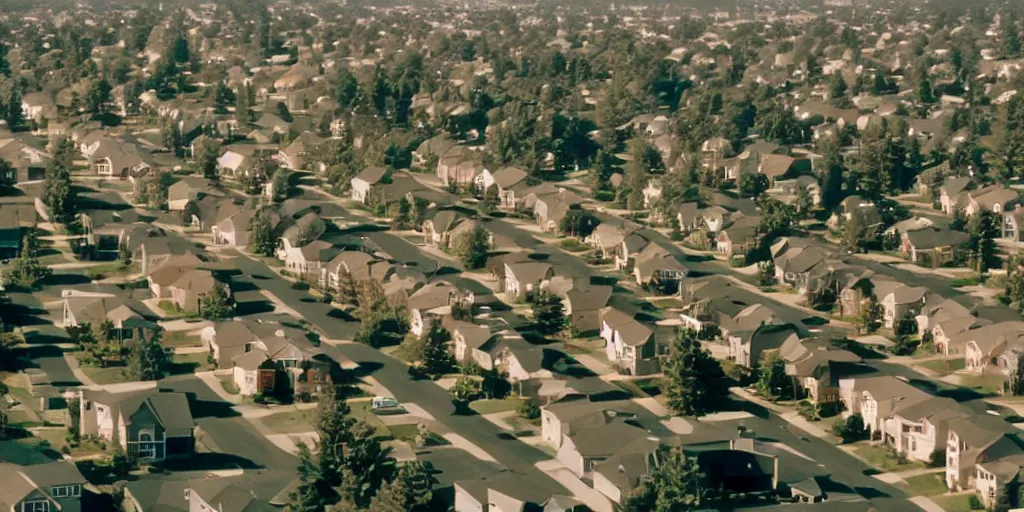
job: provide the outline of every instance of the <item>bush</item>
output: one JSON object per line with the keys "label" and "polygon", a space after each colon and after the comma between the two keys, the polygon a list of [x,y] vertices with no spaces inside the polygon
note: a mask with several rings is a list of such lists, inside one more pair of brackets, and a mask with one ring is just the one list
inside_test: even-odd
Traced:
{"label": "bush", "polygon": [[861,415],[858,413],[847,417],[845,421],[836,423],[833,427],[833,433],[842,439],[844,443],[849,443],[861,440],[867,438],[867,432]]}
{"label": "bush", "polygon": [[946,451],[940,449],[932,452],[929,459],[928,466],[932,468],[944,467],[946,463]]}
{"label": "bush", "polygon": [[521,417],[528,420],[534,420],[539,418],[541,414],[540,406],[532,399],[523,399],[516,409],[516,413]]}
{"label": "bush", "polygon": [[817,405],[817,413],[820,418],[829,418],[835,416],[845,409],[842,402],[831,402]]}
{"label": "bush", "polygon": [[459,377],[450,391],[455,398],[461,402],[468,403],[484,397],[483,384],[480,379],[466,376]]}
{"label": "bush", "polygon": [[263,393],[258,392],[254,394],[253,393],[252,398],[253,402],[257,404],[266,404],[267,402],[267,397],[265,397]]}
{"label": "bush", "polygon": [[310,285],[308,283],[302,282],[294,282],[296,283],[292,283],[291,288],[294,290],[303,291],[307,291],[310,289]]}
{"label": "bush", "polygon": [[985,506],[983,502],[977,494],[971,494],[968,499],[968,502],[970,510],[985,510]]}

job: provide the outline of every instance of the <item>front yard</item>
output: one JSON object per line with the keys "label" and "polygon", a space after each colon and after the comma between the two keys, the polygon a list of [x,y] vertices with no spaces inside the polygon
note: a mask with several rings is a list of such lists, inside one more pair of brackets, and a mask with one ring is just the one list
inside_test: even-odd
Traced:
{"label": "front yard", "polygon": [[975,492],[963,492],[965,493],[952,494],[937,496],[930,498],[946,512],[970,512],[973,510],[980,510],[971,508],[971,496],[975,496]]}
{"label": "front yard", "polygon": [[512,411],[522,402],[517,398],[496,399],[498,400],[487,399],[477,400],[469,404],[470,409],[481,415],[491,414]]}
{"label": "front yard", "polygon": [[932,496],[944,494],[948,491],[945,482],[945,472],[936,472],[909,477],[904,479],[907,484],[915,495]]}
{"label": "front yard", "polygon": [[956,358],[954,359],[937,359],[924,362],[920,366],[924,367],[941,375],[946,375],[961,370],[965,368],[965,358]]}
{"label": "front yard", "polygon": [[282,434],[293,434],[311,432],[313,429],[311,421],[315,413],[313,409],[301,410],[294,409],[273,414],[265,417],[260,420],[266,428],[275,433]]}
{"label": "front yard", "polygon": [[910,469],[916,469],[924,467],[922,463],[908,461],[901,463],[889,448],[881,445],[872,445],[865,442],[863,442],[854,448],[855,455],[871,465],[884,472],[891,472],[902,471]]}

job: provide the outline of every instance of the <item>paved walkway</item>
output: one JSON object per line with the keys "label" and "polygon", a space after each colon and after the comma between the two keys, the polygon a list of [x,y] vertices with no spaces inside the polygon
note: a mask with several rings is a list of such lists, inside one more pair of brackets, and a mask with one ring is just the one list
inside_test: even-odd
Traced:
{"label": "paved walkway", "polygon": [[243,403],[243,399],[241,395],[237,394],[231,394],[225,391],[217,375],[231,375],[231,370],[219,370],[215,371],[196,372],[195,376],[201,380],[215,393],[224,401],[237,405]]}
{"label": "paved walkway", "polygon": [[929,498],[924,496],[917,496],[909,498],[909,500],[916,505],[927,512],[945,512],[945,510]]}
{"label": "paved walkway", "polygon": [[814,436],[831,442],[835,445],[840,439],[828,432],[816,422],[812,422],[808,421],[793,410],[785,408],[756,396],[742,388],[736,387],[731,387],[730,391],[741,398],[766,408],[774,412],[785,421]]}
{"label": "paved walkway", "polygon": [[64,359],[74,375],[83,385],[91,387],[98,387],[99,385],[94,381],[82,370],[81,370],[79,361],[73,356],[69,354],[64,354]]}

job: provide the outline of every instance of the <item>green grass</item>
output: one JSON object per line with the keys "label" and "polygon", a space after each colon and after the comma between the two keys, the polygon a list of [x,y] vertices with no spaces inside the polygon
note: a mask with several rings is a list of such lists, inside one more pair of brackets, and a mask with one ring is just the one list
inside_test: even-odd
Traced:
{"label": "green grass", "polygon": [[945,482],[945,472],[924,474],[904,479],[915,495],[931,496],[943,494],[947,492],[947,488]]}
{"label": "green grass", "polygon": [[129,381],[128,377],[124,375],[124,367],[108,367],[104,368],[87,366],[82,366],[81,369],[91,380],[97,384],[102,385],[120,383]]}
{"label": "green grass", "polygon": [[974,494],[972,491],[963,493],[940,496],[936,496],[931,499],[944,510],[947,512],[968,512],[972,510],[970,506],[970,496]]}
{"label": "green grass", "polygon": [[311,408],[310,410],[294,410],[277,413],[265,417],[260,420],[264,426],[275,433],[284,434],[290,434],[303,433],[313,431],[312,422],[314,412]]}
{"label": "green grass", "polygon": [[682,308],[686,305],[680,300],[675,298],[670,298],[666,299],[661,299],[650,301],[659,308],[665,309]]}
{"label": "green grass", "polygon": [[92,279],[96,280],[115,275],[125,275],[131,273],[132,269],[129,267],[125,267],[120,261],[107,264],[81,269],[82,274]]}
{"label": "green grass", "polygon": [[469,404],[470,408],[479,414],[483,415],[510,411],[514,411],[521,401],[517,398],[509,398],[505,399],[493,400],[486,399],[474,401]]}
{"label": "green grass", "polygon": [[235,385],[234,379],[232,375],[220,375],[217,377],[223,389],[228,393],[234,395],[238,395],[240,392],[239,388]]}
{"label": "green grass", "polygon": [[965,369],[965,359],[961,358],[945,360],[939,359],[927,361],[919,365],[943,375]]}
{"label": "green grass", "polygon": [[558,242],[559,247],[567,251],[574,252],[580,252],[588,250],[592,248],[584,244],[573,238],[567,238],[562,240]]}
{"label": "green grass", "polygon": [[997,395],[1002,388],[1005,381],[1004,377],[996,375],[962,375],[960,378],[959,386],[973,390],[985,395]]}
{"label": "green grass", "polygon": [[165,333],[162,343],[165,347],[200,347],[204,345],[199,334],[191,333],[188,331],[170,331]]}
{"label": "green grass", "polygon": [[[389,426],[390,438],[412,444],[415,444],[419,430],[417,424],[400,424]],[[445,446],[451,443],[443,437],[433,432],[426,432],[426,446]]]}
{"label": "green grass", "polygon": [[62,253],[56,253],[40,257],[39,260],[42,265],[48,266],[58,264],[68,263],[72,261],[66,254]]}
{"label": "green grass", "polygon": [[352,417],[365,423],[374,428],[376,436],[390,439],[391,435],[390,431],[387,427],[370,409],[371,400],[365,400],[351,401],[348,402],[351,410]]}
{"label": "green grass", "polygon": [[897,471],[922,467],[920,464],[912,462],[905,464],[900,464],[887,447],[875,446],[864,444],[854,449],[856,455],[869,464],[884,472]]}

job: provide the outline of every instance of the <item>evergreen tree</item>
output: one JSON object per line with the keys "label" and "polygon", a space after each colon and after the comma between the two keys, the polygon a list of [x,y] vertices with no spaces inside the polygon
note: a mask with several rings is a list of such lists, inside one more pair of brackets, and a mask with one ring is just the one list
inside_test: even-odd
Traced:
{"label": "evergreen tree", "polygon": [[275,254],[277,247],[277,240],[275,236],[272,221],[273,214],[268,210],[262,209],[250,220],[250,228],[252,232],[250,240],[250,250],[256,254],[263,256],[269,257]]}
{"label": "evergreen tree", "polygon": [[48,207],[52,222],[62,224],[67,224],[74,221],[76,214],[76,199],[69,170],[61,165],[56,157],[48,163],[45,176],[44,189],[45,201]]}
{"label": "evergreen tree", "polygon": [[448,343],[451,339],[451,334],[438,322],[432,322],[430,328],[424,335],[422,354],[417,359],[422,362],[423,368],[428,375],[437,376],[450,372],[456,365],[454,356],[449,348]]}
{"label": "evergreen tree", "polygon": [[647,478],[642,479],[640,485],[624,496],[620,508],[624,512],[681,512],[703,510],[722,510],[725,505],[726,496],[722,489],[714,486],[706,474],[701,469],[696,458],[688,457],[681,447],[675,447],[661,458],[661,463],[651,471]]}
{"label": "evergreen tree", "polygon": [[534,295],[531,301],[531,307],[533,315],[535,328],[542,334],[548,336],[557,334],[563,331],[567,323],[563,304],[558,296],[545,292],[539,292]]}
{"label": "evergreen tree", "polygon": [[131,351],[127,371],[128,376],[134,380],[145,381],[161,380],[167,375],[171,362],[171,357],[161,343],[162,334],[158,329],[149,333],[145,337],[134,344]]}
{"label": "evergreen tree", "polygon": [[667,383],[666,393],[669,407],[680,415],[700,417],[716,410],[724,403],[728,396],[728,381],[720,362],[714,359],[708,351],[704,350],[690,330],[679,330],[667,360],[664,365],[664,372]]}
{"label": "evergreen tree", "polygon": [[40,262],[38,253],[40,245],[35,227],[27,230],[22,240],[21,251],[18,257],[11,263],[11,267],[5,272],[4,280],[7,285],[25,289],[36,289],[41,282],[52,275],[52,270]]}
{"label": "evergreen tree", "polygon": [[473,230],[461,233],[452,242],[452,252],[459,257],[463,265],[469,270],[483,268],[486,263],[490,246],[490,235],[482,226],[476,226]]}
{"label": "evergreen tree", "polygon": [[786,363],[777,352],[763,352],[758,369],[758,377],[757,387],[758,391],[762,396],[771,397],[778,397],[789,391],[792,386],[790,378],[786,373]]}

